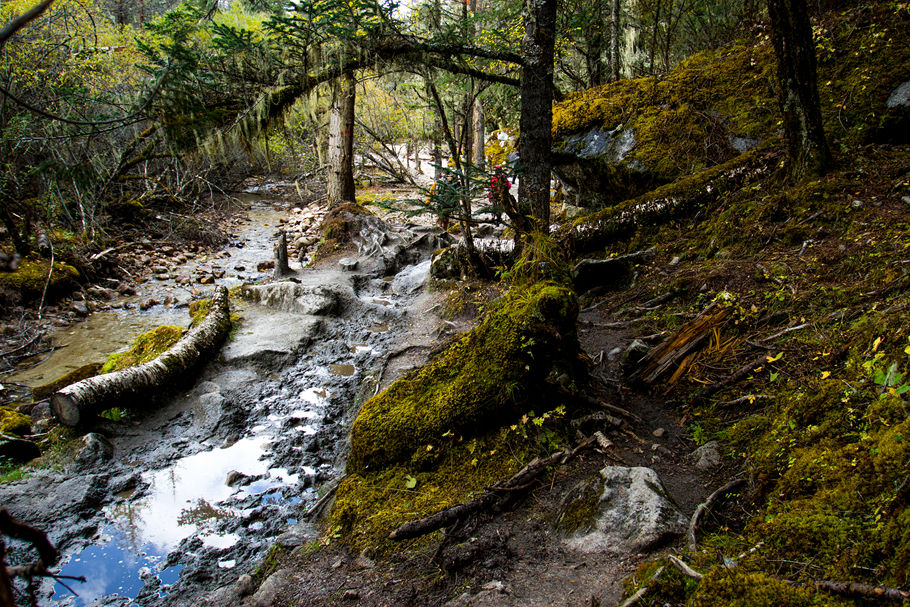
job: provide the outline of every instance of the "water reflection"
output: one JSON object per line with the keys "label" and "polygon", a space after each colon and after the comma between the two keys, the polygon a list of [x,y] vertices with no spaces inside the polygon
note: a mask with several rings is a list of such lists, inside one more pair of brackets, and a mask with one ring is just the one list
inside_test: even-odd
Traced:
{"label": "water reflection", "polygon": [[102,596],[111,595],[134,598],[144,586],[150,577],[157,577],[162,585],[159,592],[162,597],[167,593],[167,588],[178,580],[183,564],[160,570],[162,555],[151,554],[144,550],[135,550],[131,540],[125,537],[117,529],[106,529],[103,534],[107,539],[106,543],[89,546],[63,566],[60,573],[67,576],[85,576],[86,584],[72,581],[65,582],[77,593],[76,597],[59,581],[54,586],[52,600],[59,601],[72,597],[69,604],[79,607],[88,605]]}

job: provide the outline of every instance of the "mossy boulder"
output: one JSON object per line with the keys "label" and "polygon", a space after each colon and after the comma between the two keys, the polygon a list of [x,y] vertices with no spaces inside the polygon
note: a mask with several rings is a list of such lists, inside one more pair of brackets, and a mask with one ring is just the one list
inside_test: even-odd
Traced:
{"label": "mossy boulder", "polygon": [[0,433],[17,435],[21,436],[29,433],[32,421],[30,417],[12,409],[6,408],[0,408]]}
{"label": "mossy boulder", "polygon": [[437,444],[449,433],[476,437],[495,429],[534,407],[545,390],[545,379],[555,366],[575,359],[577,348],[575,321],[578,309],[574,293],[569,289],[551,284],[539,284],[527,289],[514,289],[494,305],[477,327],[464,335],[434,361],[398,380],[385,391],[366,402],[353,424],[348,469],[350,473],[379,469],[412,459],[416,451]]}
{"label": "mossy boulder", "polygon": [[63,262],[54,262],[52,272],[50,272],[50,261],[32,256],[20,261],[15,272],[0,272],[0,288],[5,288],[17,292],[24,300],[32,300],[40,297],[47,286],[47,297],[55,297],[65,292],[71,288],[79,276],[79,271],[73,266]]}
{"label": "mossy boulder", "polygon": [[661,184],[725,161],[755,146],[775,128],[778,110],[772,87],[774,64],[770,43],[737,46],[699,53],[683,62],[664,78],[640,78],[620,81],[576,93],[554,107],[553,127],[557,173],[570,190],[577,191],[577,206],[599,207],[639,195]]}
{"label": "mossy boulder", "polygon": [[139,336],[126,351],[111,354],[100,369],[100,373],[108,373],[147,362],[153,360],[166,351],[178,341],[185,331],[182,327],[164,325],[151,330]]}
{"label": "mossy boulder", "polygon": [[723,605],[727,607],[791,607],[817,605],[815,593],[807,589],[790,585],[784,581],[762,573],[740,571],[718,567],[705,576],[699,584],[689,605],[693,607],[703,607]]}

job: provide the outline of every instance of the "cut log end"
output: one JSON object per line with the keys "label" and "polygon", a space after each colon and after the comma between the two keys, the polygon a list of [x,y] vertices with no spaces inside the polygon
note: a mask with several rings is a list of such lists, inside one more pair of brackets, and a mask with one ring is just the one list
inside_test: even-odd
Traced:
{"label": "cut log end", "polygon": [[57,392],[51,396],[51,406],[54,413],[58,420],[64,425],[70,427],[74,427],[78,425],[81,418],[79,409],[74,399],[65,393]]}

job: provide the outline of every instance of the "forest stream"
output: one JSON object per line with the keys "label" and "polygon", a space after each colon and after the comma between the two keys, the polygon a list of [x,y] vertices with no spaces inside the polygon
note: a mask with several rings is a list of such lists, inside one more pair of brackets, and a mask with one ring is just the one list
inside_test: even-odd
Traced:
{"label": "forest stream", "polygon": [[[343,473],[349,424],[359,405],[398,370],[415,365],[449,326],[425,312],[433,306],[433,295],[424,293],[431,253],[443,243],[435,228],[415,225],[390,225],[372,216],[362,221],[357,257],[331,258],[304,268],[294,263],[292,276],[245,290],[247,298],[232,297],[232,311],[242,317],[216,361],[209,362],[184,389],[125,421],[107,423],[85,438],[86,446],[69,468],[40,470],[24,480],[0,486],[0,501],[44,529],[64,555],[61,576],[86,576],[87,583],[48,580],[38,593],[40,600],[65,605],[159,604],[190,605],[203,593],[252,572],[271,545],[298,546],[317,537],[306,516]],[[113,302],[113,309],[61,330],[55,339],[69,344],[44,363],[10,380],[37,385],[114,351],[153,326],[190,322],[184,308],[193,293],[175,277],[196,271],[198,259],[168,270],[168,276],[141,284],[136,295]],[[278,220],[289,212],[259,194],[244,196],[249,215],[217,263],[228,270],[217,282],[232,287],[266,278],[256,267],[272,258]],[[136,310],[137,301],[169,299],[175,305]]]}

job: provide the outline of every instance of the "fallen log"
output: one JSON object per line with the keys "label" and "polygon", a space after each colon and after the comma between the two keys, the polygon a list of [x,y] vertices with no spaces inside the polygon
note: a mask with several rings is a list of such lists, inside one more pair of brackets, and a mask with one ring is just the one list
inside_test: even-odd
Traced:
{"label": "fallen log", "polygon": [[844,597],[853,598],[881,599],[895,601],[905,601],[910,600],[910,591],[894,587],[880,586],[875,586],[863,583],[822,580],[818,580],[814,584],[817,589]]}
{"label": "fallen log", "polygon": [[225,338],[231,326],[227,289],[220,285],[215,292],[210,310],[203,322],[185,334],[174,346],[152,361],[107,374],[91,377],[62,388],[51,396],[51,407],[58,420],[66,426],[76,426],[82,420],[110,407],[128,405],[133,399],[125,398],[150,394],[172,383],[193,367],[206,355],[214,351]]}
{"label": "fallen log", "polygon": [[419,537],[448,526],[479,511],[492,508],[518,490],[526,489],[534,479],[546,470],[549,466],[565,464],[582,450],[588,447],[598,440],[592,435],[573,449],[565,449],[542,459],[536,458],[508,480],[490,488],[487,492],[467,502],[459,504],[424,518],[409,522],[394,530],[388,537],[392,540],[403,540]]}

